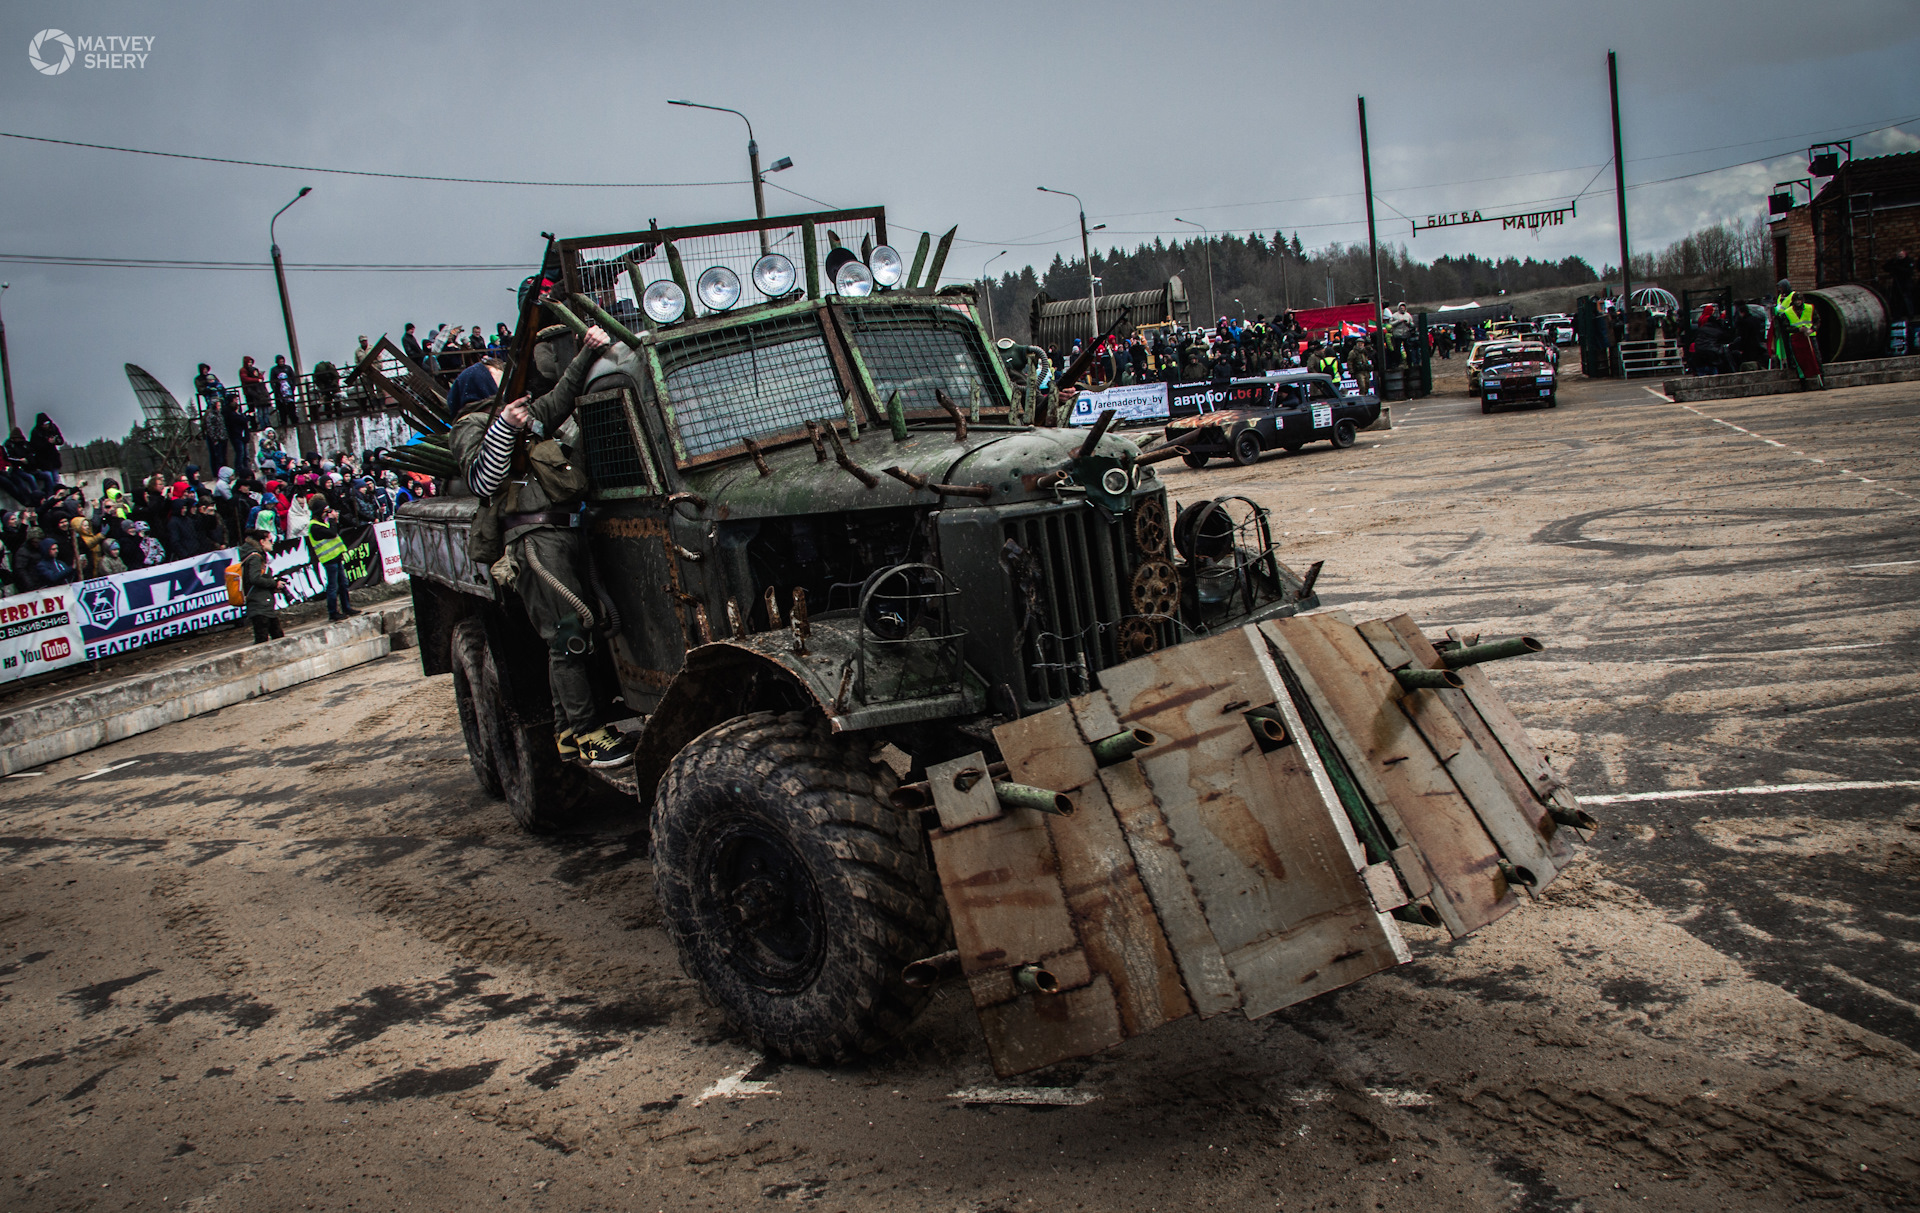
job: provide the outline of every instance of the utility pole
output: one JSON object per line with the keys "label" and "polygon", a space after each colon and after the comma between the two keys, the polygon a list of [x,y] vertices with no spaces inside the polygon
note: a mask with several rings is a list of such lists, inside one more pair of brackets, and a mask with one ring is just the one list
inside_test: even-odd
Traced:
{"label": "utility pole", "polygon": [[[17,426],[14,396],[11,383],[10,364],[6,346],[4,320],[0,316],[0,379],[4,379],[4,393],[8,430],[9,436]],[[0,294],[10,287],[8,283],[0,282]]]}
{"label": "utility pole", "polygon": [[1040,191],[1072,197],[1079,207],[1079,221],[1083,253],[1089,279],[1089,320],[1090,330],[1088,351],[1092,351],[1098,344],[1101,330],[1098,317],[1095,290],[1095,278],[1091,261],[1089,239],[1090,230],[1099,230],[1107,225],[1101,224],[1089,229],[1086,220],[1084,205],[1079,196],[1068,191],[1061,191],[1042,186],[1037,187]]}
{"label": "utility pole", "polygon": [[[289,355],[293,370],[296,388],[304,374],[290,302],[281,251],[273,227],[282,213],[311,192],[311,187],[302,187],[296,196],[276,212],[270,221],[270,249],[289,347]],[[317,435],[311,425],[311,402],[299,433],[303,455],[318,451]]]}
{"label": "utility pole", "polygon": [[1002,250],[991,258],[983,265],[982,278],[985,283],[987,310],[987,326],[990,340],[996,336],[996,328],[993,315],[993,280],[987,276],[987,270],[993,262],[1006,255],[1009,250]]}
{"label": "utility pole", "polygon": [[[668,100],[668,105],[730,113],[740,117],[747,126],[749,137],[748,149],[751,179],[757,219],[764,221],[766,217],[763,175],[760,167],[759,152],[750,119],[737,109],[708,105],[687,100]],[[770,252],[770,244],[767,232],[764,227],[758,232],[762,257]],[[773,164],[769,171],[776,172],[792,167],[791,157],[782,157]]]}
{"label": "utility pole", "polygon": [[1617,79],[1616,53],[1610,50],[1607,56],[1611,105],[1614,165],[1615,169],[1622,290],[1621,305],[1623,314],[1631,295],[1631,278],[1627,202],[1625,191],[1623,151]]}
{"label": "utility pole", "polygon": [[[1214,290],[1213,264],[1211,253],[1211,231],[1202,225],[1175,216],[1174,222],[1198,228],[1206,234],[1207,252],[1207,264],[1209,280],[1209,310],[1210,328],[1212,322],[1216,321],[1218,316]],[[1283,265],[1283,282],[1284,280],[1284,263]]]}
{"label": "utility pole", "polygon": [[1369,141],[1365,99],[1362,95],[1358,100],[1358,113],[1363,166],[1363,182],[1365,193],[1371,267],[1374,286],[1373,297],[1375,317],[1374,335],[1370,341],[1375,374],[1380,376],[1379,385],[1384,388],[1384,328],[1374,203],[1371,179]]}

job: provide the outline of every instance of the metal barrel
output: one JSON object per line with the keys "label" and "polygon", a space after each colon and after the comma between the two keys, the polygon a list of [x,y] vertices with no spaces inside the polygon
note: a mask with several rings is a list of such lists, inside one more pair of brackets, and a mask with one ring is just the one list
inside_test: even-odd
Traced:
{"label": "metal barrel", "polygon": [[1433,670],[1421,668],[1403,668],[1393,672],[1403,689],[1460,689],[1465,685],[1458,675],[1449,670]]}
{"label": "metal barrel", "polygon": [[1520,636],[1473,645],[1445,649],[1441,654],[1444,664],[1450,669],[1456,669],[1492,660],[1541,652],[1545,648],[1542,643],[1532,637]]}
{"label": "metal barrel", "polygon": [[1108,766],[1125,760],[1140,750],[1152,745],[1156,739],[1155,735],[1145,729],[1128,729],[1116,734],[1093,742],[1090,748],[1099,766]]}
{"label": "metal barrel", "polygon": [[1010,782],[997,782],[994,786],[997,797],[1002,805],[1009,808],[1028,808],[1043,812],[1064,816],[1072,815],[1074,808],[1071,801],[1065,794],[1053,791]]}
{"label": "metal barrel", "polygon": [[1814,306],[1816,338],[1822,363],[1878,357],[1885,350],[1889,337],[1889,311],[1886,302],[1874,288],[1861,284],[1843,284],[1800,293]]}
{"label": "metal barrel", "polygon": [[902,981],[911,988],[928,989],[960,977],[962,973],[959,953],[955,950],[916,960],[905,966],[902,972]]}
{"label": "metal barrel", "polygon": [[1028,964],[1017,967],[1012,973],[1015,986],[1024,992],[1033,993],[1053,994],[1059,992],[1059,985],[1056,977],[1049,971],[1039,965]]}

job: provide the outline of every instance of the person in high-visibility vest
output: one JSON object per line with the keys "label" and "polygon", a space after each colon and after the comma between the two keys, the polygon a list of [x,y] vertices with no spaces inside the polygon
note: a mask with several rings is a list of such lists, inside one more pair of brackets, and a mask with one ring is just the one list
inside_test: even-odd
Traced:
{"label": "person in high-visibility vest", "polygon": [[333,622],[361,613],[349,604],[344,558],[347,549],[337,530],[339,511],[328,505],[324,495],[316,493],[308,499],[314,516],[308,527],[307,538],[313,558],[321,567],[325,576],[328,616]]}
{"label": "person in high-visibility vest", "polygon": [[1773,334],[1774,356],[1781,365],[1793,369],[1803,389],[1824,387],[1819,356],[1815,342],[1814,311],[1811,302],[1800,300],[1787,279],[1778,282],[1778,295],[1773,310]]}

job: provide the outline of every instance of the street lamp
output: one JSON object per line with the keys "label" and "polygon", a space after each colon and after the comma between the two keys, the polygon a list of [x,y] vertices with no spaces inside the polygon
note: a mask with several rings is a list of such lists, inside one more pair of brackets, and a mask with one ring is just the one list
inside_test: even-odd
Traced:
{"label": "street lamp", "polygon": [[[669,100],[668,105],[731,113],[740,117],[746,123],[749,135],[748,152],[756,212],[756,217],[763,221],[766,217],[763,187],[763,176],[760,168],[758,148],[750,121],[742,112],[732,108],[708,105],[687,100]],[[770,166],[768,172],[778,172],[793,167],[791,157],[781,157]],[[762,256],[771,251],[766,231],[762,228],[759,234]]]}
{"label": "street lamp", "polygon": [[[4,320],[0,317],[0,379],[4,379],[4,394],[9,436],[17,426],[13,391],[11,386],[10,363],[6,349]],[[11,285],[0,281],[0,295]]]}
{"label": "street lamp", "polygon": [[290,303],[281,252],[274,230],[278,218],[295,203],[309,194],[312,187],[302,187],[295,197],[277,211],[270,220],[270,248],[289,346],[289,352],[296,380],[303,372],[295,328],[290,309]]}
{"label": "street lamp", "polygon": [[1083,254],[1089,278],[1089,323],[1090,327],[1089,350],[1098,344],[1100,333],[1094,287],[1095,282],[1089,247],[1089,232],[1102,229],[1107,225],[1101,224],[1091,229],[1087,226],[1083,203],[1077,194],[1038,186],[1039,191],[1073,198],[1079,206],[1079,222],[1081,231]]}
{"label": "street lamp", "polygon": [[987,275],[987,270],[993,262],[1007,255],[1009,250],[1002,250],[984,263],[981,277],[986,283],[988,321],[989,337],[996,335],[996,328],[993,316],[993,285],[991,279]]}
{"label": "street lamp", "polygon": [[1174,222],[1195,227],[1207,234],[1207,264],[1209,272],[1209,317],[1218,317],[1214,292],[1213,265],[1211,255],[1211,230],[1202,225],[1176,217]]}

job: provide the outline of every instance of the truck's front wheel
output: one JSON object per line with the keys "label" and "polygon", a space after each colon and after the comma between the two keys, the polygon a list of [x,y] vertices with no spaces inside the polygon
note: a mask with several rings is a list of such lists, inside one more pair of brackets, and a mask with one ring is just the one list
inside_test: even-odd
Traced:
{"label": "truck's front wheel", "polygon": [[661,783],[652,818],[655,885],[665,921],[686,973],[700,981],[731,1023],[763,1050],[817,1064],[842,1062],[877,1049],[905,1029],[929,997],[905,985],[900,973],[909,962],[942,950],[945,931],[941,887],[927,859],[919,822],[888,803],[895,779],[862,742],[833,735],[815,714],[762,712],[736,718],[706,732],[679,752]]}

